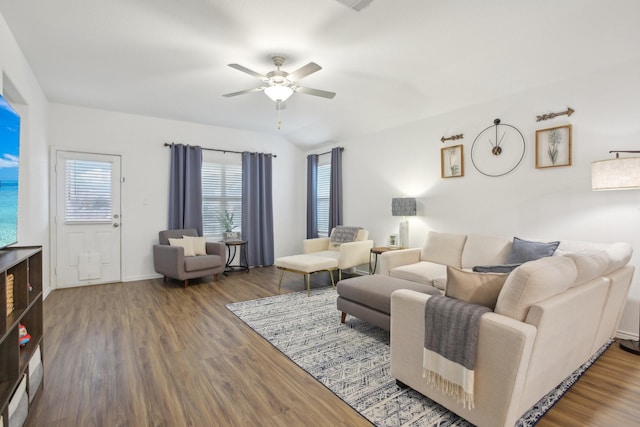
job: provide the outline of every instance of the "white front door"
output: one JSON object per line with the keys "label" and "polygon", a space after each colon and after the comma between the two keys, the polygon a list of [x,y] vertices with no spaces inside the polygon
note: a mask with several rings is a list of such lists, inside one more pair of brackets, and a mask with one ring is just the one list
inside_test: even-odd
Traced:
{"label": "white front door", "polygon": [[56,247],[56,287],[69,287],[121,281],[121,231],[120,195],[121,173],[121,156],[84,153],[65,151],[58,151],[56,155]]}

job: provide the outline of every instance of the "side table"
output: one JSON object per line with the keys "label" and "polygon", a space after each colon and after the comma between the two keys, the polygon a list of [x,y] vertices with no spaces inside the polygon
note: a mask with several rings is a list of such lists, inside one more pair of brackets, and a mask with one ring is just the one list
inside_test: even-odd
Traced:
{"label": "side table", "polygon": [[[225,267],[224,274],[226,275],[230,272],[240,272],[245,271],[249,274],[249,268],[247,258],[247,247],[248,241],[224,241],[227,248],[227,261]],[[232,265],[238,251],[238,247],[240,253],[239,257],[240,257],[237,265]]]}
{"label": "side table", "polygon": [[[384,247],[373,247],[370,251],[369,274],[375,274],[377,267],[378,255],[388,251],[398,250],[398,248]],[[371,259],[371,255],[373,255],[373,265]]]}

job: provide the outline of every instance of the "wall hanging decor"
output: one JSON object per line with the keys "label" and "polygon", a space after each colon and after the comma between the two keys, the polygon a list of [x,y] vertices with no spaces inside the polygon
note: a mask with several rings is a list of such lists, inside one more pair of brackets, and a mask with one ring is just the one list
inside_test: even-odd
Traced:
{"label": "wall hanging decor", "polygon": [[565,115],[570,116],[576,111],[569,107],[566,111],[561,111],[563,112],[545,114],[536,116],[538,122],[554,118],[560,116]]}
{"label": "wall hanging decor", "polygon": [[455,135],[448,137],[443,136],[440,141],[443,143],[450,140],[453,141],[464,138],[463,134],[458,134],[456,135]]}
{"label": "wall hanging decor", "polygon": [[492,126],[490,126],[481,131],[475,139],[471,149],[471,157],[474,167],[482,174],[491,177],[498,177],[507,174],[515,169],[521,162],[524,156],[526,146],[524,138],[521,132],[515,127],[511,125],[502,123],[498,117]]}
{"label": "wall hanging decor", "polygon": [[570,166],[572,163],[572,125],[565,125],[551,128],[536,130],[536,159],[535,168],[545,168],[565,166]]}
{"label": "wall hanging decor", "polygon": [[464,176],[464,160],[463,145],[456,145],[449,147],[445,147],[441,149],[441,178],[447,178],[460,177]]}

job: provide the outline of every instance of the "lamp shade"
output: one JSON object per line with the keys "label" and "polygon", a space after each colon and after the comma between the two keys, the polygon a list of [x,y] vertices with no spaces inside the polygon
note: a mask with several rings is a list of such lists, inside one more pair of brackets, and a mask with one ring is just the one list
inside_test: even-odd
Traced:
{"label": "lamp shade", "polygon": [[392,216],[416,216],[416,198],[392,198]]}
{"label": "lamp shade", "polygon": [[640,157],[631,157],[629,158],[618,158],[593,162],[592,165],[592,190],[611,190],[634,189],[640,189]]}
{"label": "lamp shade", "polygon": [[286,101],[293,93],[293,91],[290,87],[281,85],[273,85],[275,86],[270,86],[264,89],[264,93],[272,100],[275,102],[282,101]]}

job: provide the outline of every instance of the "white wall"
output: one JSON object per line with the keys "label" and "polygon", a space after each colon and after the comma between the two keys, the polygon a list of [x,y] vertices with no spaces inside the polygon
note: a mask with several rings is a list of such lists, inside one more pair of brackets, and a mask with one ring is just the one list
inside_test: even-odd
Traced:
{"label": "white wall", "polygon": [[[296,178],[304,173],[304,156],[298,148],[277,136],[190,123],[58,104],[50,104],[49,137],[51,146],[60,149],[71,149],[122,155],[122,175],[126,178],[122,188],[122,227],[123,281],[131,281],[157,276],[153,268],[152,245],[157,242],[158,231],[167,228],[170,149],[162,145],[166,142],[171,142],[238,151],[270,152],[278,156],[273,161],[273,193],[275,250],[276,256],[298,252],[304,235],[304,201],[301,206],[298,199],[303,199],[304,187]],[[226,154],[233,157],[239,154]]]}
{"label": "white wall", "polygon": [[[640,268],[640,191],[591,192],[590,187],[590,165],[592,161],[609,158],[608,150],[640,150],[640,62],[633,62],[624,67],[616,67],[480,105],[475,105],[371,135],[341,142],[343,147],[344,215],[346,224],[360,225],[369,229],[376,245],[385,245],[388,234],[397,234],[399,218],[391,217],[391,197],[411,196],[418,197],[418,216],[410,219],[410,242],[413,247],[421,246],[428,230],[542,238],[551,240],[564,239],[606,242],[627,241],[637,250],[631,262]],[[471,147],[477,134],[492,124],[495,117],[518,128],[526,139],[526,154],[520,166],[508,175],[496,178],[486,177],[475,170],[470,159]],[[569,123],[573,125],[573,166],[535,170],[535,130]],[[464,144],[464,178],[440,179],[440,150],[442,146]],[[638,334],[638,308],[640,297],[640,279],[637,273],[620,327],[621,334]],[[570,117],[564,116],[536,123],[536,115],[564,110],[571,106],[576,112]],[[442,145],[440,137],[464,133],[464,139]]]}
{"label": "white wall", "polygon": [[6,23],[0,14],[0,91],[3,95],[11,97],[19,105],[13,105],[21,117],[19,189],[18,245],[43,245],[43,288],[46,295],[49,291],[49,271],[47,259],[49,255],[48,234],[48,197],[47,172],[48,168],[47,155],[47,100]]}

